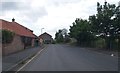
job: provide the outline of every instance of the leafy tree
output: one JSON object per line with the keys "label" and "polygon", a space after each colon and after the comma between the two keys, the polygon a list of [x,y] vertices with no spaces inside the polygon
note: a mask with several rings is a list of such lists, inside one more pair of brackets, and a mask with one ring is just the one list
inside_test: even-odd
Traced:
{"label": "leafy tree", "polygon": [[90,43],[94,38],[93,34],[91,30],[91,26],[87,20],[85,20],[77,18],[75,21],[74,23],[73,21],[73,26],[70,26],[70,33],[69,33],[71,37],[75,38],[76,40],[77,38],[77,42],[80,44],[84,45],[88,45],[88,43]]}
{"label": "leafy tree", "polygon": [[65,35],[64,42],[65,43],[70,43],[71,41],[70,36],[69,35]]}
{"label": "leafy tree", "polygon": [[93,32],[97,35],[98,35],[103,38],[105,39],[106,43],[106,48],[112,49],[110,48],[112,48],[112,44],[113,44],[115,39],[119,37],[116,37],[119,35],[120,31],[120,6],[116,7],[116,5],[114,4],[110,4],[106,2],[104,2],[104,5],[100,5],[99,1],[97,4],[97,14],[89,17],[90,24],[91,24],[93,29],[92,32]]}
{"label": "leafy tree", "polygon": [[63,28],[65,29],[60,29],[57,33],[56,31],[55,38],[56,42],[61,43],[69,43],[70,42],[70,38],[67,32],[67,29]]}
{"label": "leafy tree", "polygon": [[64,38],[63,40],[62,30],[58,30],[60,31],[56,32],[55,37],[56,42],[60,43],[63,42]]}
{"label": "leafy tree", "polygon": [[118,43],[118,48],[120,48],[119,44],[120,46],[120,1],[119,4],[116,8],[115,16],[114,21],[114,23],[116,27],[116,36],[118,37],[115,37],[119,40]]}

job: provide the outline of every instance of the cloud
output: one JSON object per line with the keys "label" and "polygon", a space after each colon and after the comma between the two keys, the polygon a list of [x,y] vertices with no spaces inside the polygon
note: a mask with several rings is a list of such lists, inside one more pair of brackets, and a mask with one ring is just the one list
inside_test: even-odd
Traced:
{"label": "cloud", "polygon": [[6,11],[19,9],[18,8],[18,6],[16,2],[1,2],[0,4],[2,7],[2,11]]}
{"label": "cloud", "polygon": [[40,7],[36,9],[29,9],[25,11],[21,12],[22,14],[27,16],[29,19],[28,21],[33,21],[33,22],[37,20],[37,19],[47,15],[47,12],[45,8],[44,7]]}
{"label": "cloud", "polygon": [[20,14],[20,12],[25,10],[30,8],[29,7],[28,5],[27,5],[23,2],[9,2],[3,1],[5,2],[0,2],[1,7],[0,12],[1,10],[2,14],[1,16],[5,16],[7,14],[8,16],[8,13],[12,13],[12,14],[16,15],[16,12],[19,12]]}
{"label": "cloud", "polygon": [[82,1],[80,0],[48,0],[48,4],[58,6],[67,4],[72,3],[76,3]]}
{"label": "cloud", "polygon": [[0,2],[1,8],[2,6],[2,10],[3,12],[6,11],[12,11],[23,10],[31,8],[30,7],[30,5],[29,5],[24,2]]}
{"label": "cloud", "polygon": [[[18,23],[22,24],[22,25],[27,27],[34,31],[34,32],[36,35],[40,35],[41,33],[41,28],[46,28],[42,31],[45,32],[47,32],[51,34],[54,38],[55,33],[57,30],[65,28],[69,30],[69,26],[72,25],[72,21],[73,23],[76,18],[88,19],[89,16],[95,14],[96,14],[96,3],[99,2],[101,3],[99,4],[103,4],[105,0],[18,0],[1,0],[5,3],[2,4],[2,15],[0,15],[0,18],[7,20],[11,20],[14,17]],[[107,3],[113,4],[113,3],[117,4],[119,0],[106,0],[109,2]]]}
{"label": "cloud", "polygon": [[24,2],[1,2],[1,6],[2,6],[0,10],[1,10],[2,14],[0,16],[5,16],[9,14],[11,14],[8,16],[13,15],[12,18],[13,16],[17,17],[15,16],[21,17],[22,20],[23,17],[26,18],[25,21],[28,22],[26,21],[31,22],[36,20],[40,17],[44,17],[43,16],[47,15],[47,11],[46,11],[45,7],[32,7],[32,2],[26,2],[22,1]]}

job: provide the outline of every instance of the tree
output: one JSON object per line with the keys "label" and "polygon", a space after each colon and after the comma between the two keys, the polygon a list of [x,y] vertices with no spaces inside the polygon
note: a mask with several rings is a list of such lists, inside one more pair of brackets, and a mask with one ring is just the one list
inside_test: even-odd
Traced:
{"label": "tree", "polygon": [[115,38],[119,40],[118,43],[118,48],[120,48],[119,44],[120,45],[120,0],[119,3],[117,7],[116,8],[115,14],[114,23],[116,27],[116,35],[117,37]]}
{"label": "tree", "polygon": [[58,30],[60,31],[56,32],[55,37],[56,42],[60,43],[64,41],[63,40],[62,30]]}
{"label": "tree", "polygon": [[112,47],[112,45],[114,41],[117,37],[120,31],[120,12],[119,5],[117,8],[115,4],[110,4],[106,2],[104,2],[104,5],[100,5],[99,1],[97,4],[97,14],[89,17],[90,24],[91,24],[93,29],[92,32],[94,32],[97,36],[98,34],[101,38],[105,39],[106,43],[106,48],[107,48],[111,49]]}
{"label": "tree", "polygon": [[90,43],[93,39],[94,38],[93,34],[91,30],[91,26],[87,20],[85,20],[77,18],[75,21],[74,23],[73,21],[73,26],[70,26],[70,30],[69,28],[70,32],[71,33],[69,33],[71,37],[77,39],[77,42],[82,45],[88,45],[88,43]]}
{"label": "tree", "polygon": [[56,31],[55,38],[56,42],[61,43],[69,43],[70,42],[70,38],[67,32],[67,29],[63,28],[65,29],[60,29],[57,33]]}

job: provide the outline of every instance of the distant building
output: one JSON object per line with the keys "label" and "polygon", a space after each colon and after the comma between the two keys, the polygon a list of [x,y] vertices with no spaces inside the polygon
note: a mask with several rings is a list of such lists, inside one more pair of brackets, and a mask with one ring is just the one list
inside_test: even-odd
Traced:
{"label": "distant building", "polygon": [[51,35],[45,32],[46,33],[41,34],[39,37],[40,42],[46,44],[51,44],[53,41],[53,39]]}
{"label": "distant building", "polygon": [[16,22],[15,21],[14,17],[12,20],[12,22],[11,22],[4,20],[0,19],[0,30],[7,30],[11,31],[15,33],[15,35],[12,42],[8,44],[2,44],[2,51],[3,55],[6,55],[17,52],[21,50],[25,49],[29,47],[33,47],[35,43],[36,37],[33,33],[33,31],[23,26]]}

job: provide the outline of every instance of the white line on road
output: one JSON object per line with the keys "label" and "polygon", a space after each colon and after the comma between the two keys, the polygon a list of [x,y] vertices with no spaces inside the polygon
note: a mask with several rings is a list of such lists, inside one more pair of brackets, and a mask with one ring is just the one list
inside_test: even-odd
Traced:
{"label": "white line on road", "polygon": [[17,73],[19,71],[20,71],[28,64],[41,53],[44,49],[41,50],[33,57],[25,64],[14,73]]}

